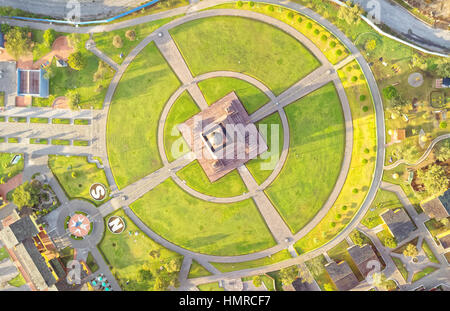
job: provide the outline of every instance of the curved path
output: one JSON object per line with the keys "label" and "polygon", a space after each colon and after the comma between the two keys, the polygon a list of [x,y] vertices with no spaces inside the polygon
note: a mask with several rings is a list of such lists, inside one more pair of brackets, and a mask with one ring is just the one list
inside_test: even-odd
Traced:
{"label": "curved path", "polygon": [[448,139],[450,138],[450,134],[445,134],[440,136],[439,136],[433,140],[421,157],[414,163],[407,162],[406,160],[401,159],[390,165],[384,167],[384,170],[391,170],[397,167],[398,165],[405,164],[409,166],[416,166],[418,165],[426,159],[433,148],[437,143],[443,140]]}

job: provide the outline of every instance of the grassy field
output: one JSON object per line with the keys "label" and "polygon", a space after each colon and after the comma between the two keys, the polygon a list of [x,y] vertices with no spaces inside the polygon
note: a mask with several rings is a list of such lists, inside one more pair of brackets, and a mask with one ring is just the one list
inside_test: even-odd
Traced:
{"label": "grassy field", "polygon": [[207,270],[204,267],[194,260],[193,260],[191,265],[189,273],[188,278],[195,278],[197,277],[208,276],[212,274]]}
{"label": "grassy field", "polygon": [[[169,162],[172,162],[176,158],[183,155],[189,151],[189,148],[176,126],[182,123],[200,111],[200,110],[188,92],[186,91],[180,95],[171,108],[167,117],[164,127],[164,144],[165,152]],[[176,149],[172,150],[172,148],[178,148]],[[172,144],[177,143],[175,146]]]}
{"label": "grassy field", "polygon": [[208,104],[210,105],[223,97],[232,91],[235,91],[240,100],[247,111],[248,115],[254,112],[259,108],[268,102],[269,98],[260,90],[251,84],[243,80],[227,77],[216,77],[199,82],[198,85]]}
{"label": "grassy field", "polygon": [[412,283],[413,283],[417,281],[431,273],[437,270],[437,268],[435,267],[427,267],[420,271],[415,273],[412,278]]}
{"label": "grassy field", "polygon": [[54,58],[51,65],[56,75],[50,79],[50,96],[47,98],[43,98],[33,97],[33,106],[44,107],[50,107],[53,103],[54,99],[60,96],[65,96],[69,90],[74,90],[80,94],[80,107],[84,109],[89,109],[92,107],[95,109],[102,109],[104,99],[109,84],[113,76],[113,72],[112,69],[106,71],[103,79],[93,82],[94,73],[97,71],[100,59],[92,53],[85,49],[84,43],[89,37],[88,33],[81,35],[81,41],[79,49],[86,61],[86,65],[85,68],[79,71],[66,67],[64,68],[56,67],[56,61]]}
{"label": "grassy field", "polygon": [[324,266],[324,265],[328,264],[326,258],[322,255],[320,255],[316,257],[305,262],[306,266],[321,289],[321,290],[325,290],[325,284],[329,284],[336,292],[337,289],[331,279],[329,275]]}
{"label": "grassy field", "polygon": [[241,195],[245,192],[247,192],[247,189],[237,170],[232,171],[216,181],[211,183],[198,161],[194,161],[176,173],[183,180],[185,180],[187,185],[193,189],[205,194],[218,197],[229,197]]}
{"label": "grassy field", "polygon": [[156,47],[152,42],[140,53],[127,69],[118,86],[109,111],[107,130],[107,137],[108,153],[112,170],[117,184],[120,189],[160,168],[162,164],[157,147],[157,131],[160,114],[169,97],[179,86],[180,82]]}
{"label": "grassy field", "polygon": [[171,35],[177,44],[189,67],[194,75],[220,70],[228,70],[245,73],[258,79],[267,85],[275,94],[279,94],[317,67],[319,63],[309,51],[295,39],[278,29],[264,23],[244,18],[228,17],[214,17],[192,21],[179,26],[171,30]]}
{"label": "grassy field", "polygon": [[4,247],[1,247],[0,250],[0,262],[7,258],[9,258],[9,254],[8,253]]}
{"label": "grassy field", "polygon": [[[118,64],[121,64],[127,55],[145,38],[157,29],[163,25],[179,17],[179,16],[170,17],[126,28],[108,32],[94,33],[94,40],[96,43],[97,48],[98,48]],[[115,36],[119,36],[122,40],[123,46],[117,49],[112,43]],[[135,41],[130,41],[125,35],[127,31],[134,31],[135,35]],[[124,57],[120,58],[120,53],[124,53]]]}
{"label": "grassy field", "polygon": [[[248,169],[256,180],[258,184],[260,184],[269,177],[278,161],[281,154],[284,142],[283,129],[280,114],[275,113],[261,120],[256,123],[260,133],[264,138],[269,149],[264,153],[246,163]],[[265,126],[267,130],[263,130],[262,126]]]}
{"label": "grassy field", "polygon": [[361,222],[364,225],[368,228],[373,228],[383,223],[382,219],[378,216],[387,209],[394,209],[402,206],[402,205],[395,193],[385,190],[379,189],[375,198],[370,208],[366,214]]}
{"label": "grassy field", "polygon": [[408,278],[408,272],[405,266],[402,261],[398,258],[397,257],[393,257],[391,256],[392,259],[397,268],[404,279],[406,281]]}
{"label": "grassy field", "polygon": [[423,240],[422,247],[422,248],[430,261],[434,263],[440,264],[438,260],[432,251],[430,247],[425,240]]}
{"label": "grassy field", "polygon": [[[120,286],[123,290],[129,290],[133,291],[138,290],[152,290],[156,278],[142,280],[139,275],[141,269],[159,269],[162,264],[174,259],[180,260],[182,256],[163,247],[146,236],[125,214],[121,209],[113,214],[122,217],[126,223],[126,230],[121,234],[114,234],[106,229],[103,239],[98,246],[115,277],[118,281]],[[150,257],[150,253],[156,253],[160,256],[156,258]],[[134,234],[138,231],[138,235]]]}
{"label": "grassy field", "polygon": [[200,291],[224,291],[224,289],[220,287],[218,282],[214,282],[212,283],[202,284],[197,286]]}
{"label": "grassy field", "polygon": [[[24,155],[22,154],[6,153],[0,153],[0,179],[1,179],[5,182],[12,178],[24,170]],[[20,155],[22,157],[21,158],[17,164],[13,165],[12,166],[11,161],[16,155]]]}
{"label": "grassy field", "polygon": [[212,265],[216,267],[219,271],[223,272],[227,272],[248,269],[255,268],[270,265],[287,259],[292,258],[288,250],[284,249],[284,250],[274,254],[270,257],[266,257],[259,259],[245,262],[235,263],[217,263],[211,262]]}
{"label": "grassy field", "polygon": [[135,212],[151,229],[168,240],[180,246],[193,251],[214,255],[239,255],[256,252],[273,246],[275,242],[252,200],[247,200],[231,204],[220,204],[199,200],[189,195],[179,188],[172,180],[168,179],[135,202],[130,206]]}
{"label": "grassy field", "polygon": [[109,185],[104,170],[98,169],[95,163],[88,163],[86,157],[76,156],[67,157],[65,156],[49,155],[49,166],[55,176],[70,199],[81,198],[89,201],[98,206],[100,205],[109,199],[108,194],[103,201],[95,201],[91,196],[89,192],[91,185],[95,183],[100,183],[104,185],[109,189]]}
{"label": "grassy field", "polygon": [[342,108],[333,84],[328,84],[285,108],[290,128],[290,147],[288,157],[283,169],[275,181],[265,190],[268,195],[290,228],[292,232],[296,232],[306,225],[323,206],[334,186],[340,170],[343,157],[345,131],[344,130]]}
{"label": "grassy field", "polygon": [[[349,55],[349,53],[343,44],[332,34],[325,28],[311,19],[295,11],[282,7],[269,4],[263,4],[255,3],[253,7],[250,6],[250,2],[243,2],[241,8],[238,4],[230,3],[220,5],[213,8],[223,8],[244,9],[253,11],[267,15],[277,19],[291,26],[309,38],[322,52],[332,64],[335,64]],[[329,43],[334,42],[332,47]]]}
{"label": "grassy field", "polygon": [[[322,245],[335,236],[348,224],[363,202],[369,189],[371,183],[375,165],[376,153],[376,128],[374,110],[371,100],[370,93],[366,81],[360,77],[362,73],[359,67],[356,70],[356,62],[352,62],[339,71],[339,74],[346,92],[352,114],[353,130],[354,131],[352,157],[348,174],[342,190],[333,206],[327,214],[317,226],[295,244],[298,253],[302,253],[312,250]],[[364,101],[359,100],[361,95],[367,95]],[[357,81],[350,80],[354,76],[359,77]],[[367,111],[363,111],[363,106],[367,106]],[[365,158],[367,163],[362,163]],[[351,70],[347,70],[350,65]],[[367,149],[369,153],[364,152]]]}

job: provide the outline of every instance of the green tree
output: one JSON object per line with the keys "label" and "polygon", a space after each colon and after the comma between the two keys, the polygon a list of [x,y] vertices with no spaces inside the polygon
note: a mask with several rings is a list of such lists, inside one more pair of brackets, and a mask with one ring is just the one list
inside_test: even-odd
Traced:
{"label": "green tree", "polygon": [[12,195],[12,200],[15,205],[20,209],[24,207],[33,207],[39,203],[39,189],[36,185],[29,182],[26,182],[21,185],[15,189]]}
{"label": "green tree", "polygon": [[340,7],[338,11],[338,18],[345,20],[346,23],[350,25],[356,25],[360,23],[360,19],[359,16],[364,12],[358,4],[354,4],[350,1],[346,1],[347,7],[343,6]]}
{"label": "green tree", "polygon": [[384,241],[385,246],[389,247],[390,248],[396,248],[397,246],[397,242],[395,238],[393,237],[386,237]]}
{"label": "green tree", "polygon": [[26,31],[18,27],[12,27],[5,35],[6,40],[5,47],[7,52],[17,60],[18,59],[25,54],[31,51],[31,40],[26,36]]}
{"label": "green tree", "polygon": [[351,238],[354,243],[359,246],[362,246],[364,243],[364,239],[361,232],[357,230],[354,233],[353,231]]}
{"label": "green tree", "polygon": [[437,146],[435,152],[434,151],[436,158],[440,161],[447,161],[450,157],[450,139],[446,139]]}
{"label": "green tree", "polygon": [[44,32],[43,37],[44,41],[47,46],[50,47],[51,47],[56,37],[56,33],[55,30],[51,29],[48,29]]}
{"label": "green tree", "polygon": [[299,275],[299,270],[297,266],[298,265],[294,265],[289,267],[281,269],[279,274],[280,276],[281,282],[285,285],[291,284]]}
{"label": "green tree", "polygon": [[376,47],[376,40],[372,39],[368,41],[365,44],[365,50],[370,51],[374,50]]}
{"label": "green tree", "polygon": [[437,67],[436,68],[436,72],[439,76],[444,77],[450,77],[450,60],[447,58],[442,58],[437,61],[436,62]]}
{"label": "green tree", "polygon": [[256,287],[260,287],[262,285],[262,281],[261,276],[257,275],[258,276],[254,276],[253,279],[253,285]]}
{"label": "green tree", "polygon": [[403,255],[407,257],[413,257],[413,258],[417,256],[418,255],[418,251],[416,246],[410,243],[406,246],[406,247],[404,251],[403,250]]}
{"label": "green tree", "polygon": [[73,53],[69,56],[68,61],[68,65],[75,70],[81,71],[86,65],[86,60],[82,53],[78,51],[78,52]]}
{"label": "green tree", "polygon": [[446,175],[446,173],[442,166],[436,165],[438,164],[433,164],[428,167],[428,169],[424,169],[418,170],[417,174],[420,179],[424,185],[429,195],[437,194],[444,191],[448,188],[449,180]]}
{"label": "green tree", "polygon": [[387,99],[391,99],[396,97],[398,96],[398,92],[397,90],[394,86],[390,85],[390,86],[385,87],[382,91],[383,96]]}
{"label": "green tree", "polygon": [[79,93],[77,91],[73,90],[69,90],[66,94],[65,96],[68,98],[68,102],[69,106],[72,110],[78,109],[81,102],[81,97]]}
{"label": "green tree", "polygon": [[164,264],[164,267],[168,273],[172,273],[180,271],[181,265],[180,260],[175,259],[171,259],[168,263]]}

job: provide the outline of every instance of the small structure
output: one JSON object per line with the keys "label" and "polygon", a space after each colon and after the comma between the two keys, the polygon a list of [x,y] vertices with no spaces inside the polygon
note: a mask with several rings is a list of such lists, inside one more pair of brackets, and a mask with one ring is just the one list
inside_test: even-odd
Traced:
{"label": "small structure", "polygon": [[329,275],[333,282],[336,286],[339,291],[347,291],[352,289],[357,286],[359,282],[347,262],[342,261],[338,263],[333,262],[326,264],[325,267]]}
{"label": "small structure", "polygon": [[68,65],[68,63],[64,60],[60,58],[57,58],[56,61],[56,66],[59,67],[67,67]]}
{"label": "small structure", "polygon": [[436,78],[435,84],[436,82],[435,87],[438,88],[450,88],[450,77],[443,77],[445,78],[437,79]]}
{"label": "small structure", "polygon": [[87,216],[84,215],[80,213],[76,213],[76,214],[72,216],[69,220],[68,228],[70,233],[75,236],[78,237],[84,237],[88,235],[91,228],[91,223]]}
{"label": "small structure", "polygon": [[49,80],[45,78],[45,72],[43,69],[33,70],[17,69],[17,96],[30,96],[47,98],[49,95]]}
{"label": "small structure", "polygon": [[448,190],[444,192],[445,193],[438,197],[425,202],[421,202],[421,206],[425,213],[431,218],[435,218],[438,220],[449,217],[450,215],[450,189],[448,189]]}
{"label": "small structure", "polygon": [[362,246],[354,245],[347,249],[348,252],[364,278],[369,274],[369,272],[373,271],[374,266],[377,262],[380,264],[379,260],[371,245],[365,244]]}
{"label": "small structure", "polygon": [[267,145],[255,126],[251,121],[244,107],[235,93],[232,92],[227,95],[193,117],[178,126],[178,128],[191,149],[211,182],[215,181],[267,150]]}
{"label": "small structure", "polygon": [[390,232],[396,239],[398,243],[399,243],[408,238],[408,236],[417,228],[415,226],[406,212],[403,208],[399,208],[394,210],[389,209],[379,215],[387,226]]}
{"label": "small structure", "polygon": [[405,139],[406,137],[406,130],[404,129],[395,129],[397,130],[393,130],[391,138],[391,143],[399,143]]}

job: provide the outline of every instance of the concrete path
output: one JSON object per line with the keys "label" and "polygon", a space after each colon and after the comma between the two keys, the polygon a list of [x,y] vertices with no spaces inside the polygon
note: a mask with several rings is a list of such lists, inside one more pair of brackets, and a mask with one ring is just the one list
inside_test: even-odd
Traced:
{"label": "concrete path", "polygon": [[405,164],[409,166],[416,166],[418,165],[425,160],[433,149],[435,145],[439,142],[450,138],[450,133],[448,134],[444,134],[435,138],[430,144],[422,155],[415,163],[411,163],[403,159],[399,160],[392,164],[385,166],[384,165],[384,170],[391,170],[397,167],[398,165]]}
{"label": "concrete path", "polygon": [[108,56],[98,49],[95,42],[92,38],[92,33],[91,35],[91,39],[87,41],[86,42],[86,49],[90,51],[98,57],[105,62],[115,70],[117,71],[119,65]]}

